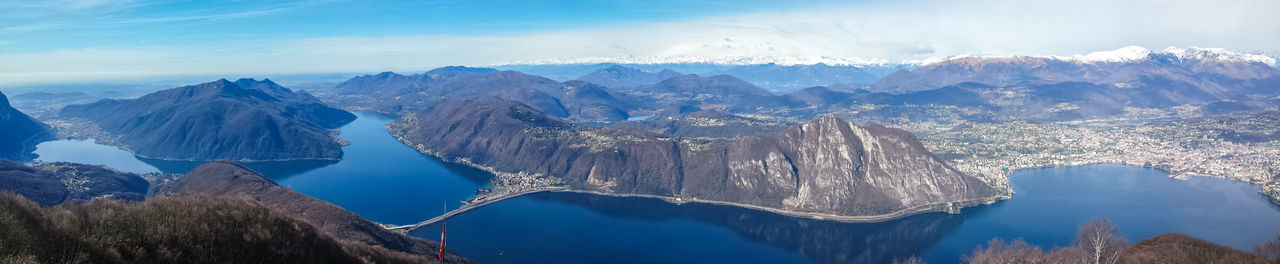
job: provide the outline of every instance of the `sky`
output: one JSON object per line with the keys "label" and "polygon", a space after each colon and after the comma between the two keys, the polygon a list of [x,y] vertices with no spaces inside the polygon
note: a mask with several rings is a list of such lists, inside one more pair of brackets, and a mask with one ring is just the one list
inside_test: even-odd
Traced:
{"label": "sky", "polygon": [[511,63],[549,62],[590,58],[681,58],[687,61],[750,58],[784,61],[823,58],[859,63],[898,62],[961,55],[996,56],[1019,55],[1073,55],[1137,45],[1156,50],[1171,46],[1215,47],[1274,55],[1280,46],[1280,0],[1204,1],[1122,0],[1033,1],[997,0],[948,1],[944,0],[790,1],[737,0],[697,1],[659,0],[569,1],[512,1],[205,0],[0,0],[0,85],[150,78],[161,76],[226,74],[230,75],[397,71],[414,73],[445,65],[489,66]]}

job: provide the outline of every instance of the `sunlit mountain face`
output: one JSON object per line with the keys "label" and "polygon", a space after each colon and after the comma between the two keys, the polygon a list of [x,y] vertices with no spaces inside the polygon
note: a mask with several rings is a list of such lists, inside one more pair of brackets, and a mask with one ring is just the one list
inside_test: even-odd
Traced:
{"label": "sunlit mountain face", "polygon": [[98,1],[0,2],[0,234],[0,262],[35,263],[308,263],[1273,263],[1280,257],[1280,50],[1279,1],[1229,1],[854,1],[366,1]]}

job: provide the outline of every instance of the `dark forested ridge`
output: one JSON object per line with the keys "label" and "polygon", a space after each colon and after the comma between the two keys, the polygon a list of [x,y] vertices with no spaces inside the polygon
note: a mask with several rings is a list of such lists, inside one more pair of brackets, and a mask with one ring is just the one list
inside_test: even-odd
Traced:
{"label": "dark forested ridge", "polygon": [[4,94],[0,92],[0,159],[23,160],[34,159],[34,154],[30,153],[34,150],[35,145],[46,140],[52,139],[53,135],[48,126],[36,120],[12,107]]}
{"label": "dark forested ridge", "polygon": [[[381,226],[333,204],[302,194],[281,186],[253,171],[233,162],[218,161],[204,164],[174,181],[163,183],[155,192],[160,196],[175,196],[192,195],[234,197],[250,197],[262,206],[308,223],[320,231],[334,237],[414,255],[435,255],[440,247],[438,243],[386,230]],[[451,252],[445,255],[449,262],[466,262],[461,258]]]}
{"label": "dark forested ridge", "polygon": [[86,201],[99,198],[106,198],[124,200],[142,200],[147,193],[150,185],[146,180],[136,174],[120,172],[100,166],[61,162],[49,163],[36,163],[32,166],[0,159],[0,191],[10,191],[24,196],[32,201],[42,205],[54,205],[67,201]]}
{"label": "dark forested ridge", "polygon": [[138,155],[150,158],[184,160],[215,160],[220,159],[264,161],[268,160],[339,159],[342,155],[341,146],[330,130],[354,120],[355,116],[348,112],[328,106],[306,92],[295,92],[268,80],[241,79],[234,82],[223,79],[214,82],[159,91],[136,99],[120,100],[103,100],[91,104],[67,106],[59,114],[64,118],[82,118],[87,119],[118,139],[108,138],[108,142],[115,142]]}
{"label": "dark forested ridge", "polygon": [[331,237],[309,224],[264,207],[248,198],[217,198],[197,196],[159,197],[140,202],[130,202],[115,200],[98,200],[82,203],[77,202],[42,208],[18,195],[0,191],[0,262],[7,263],[434,263],[435,259],[392,251],[382,248]]}
{"label": "dark forested ridge", "polygon": [[672,138],[634,127],[591,127],[574,125],[546,115],[518,102],[498,99],[450,102],[402,118],[391,125],[392,134],[420,149],[450,158],[467,158],[472,162],[507,172],[524,172],[562,178],[574,189],[611,193],[668,196],[759,206],[793,212],[846,216],[878,216],[908,212],[951,210],[958,206],[994,201],[1004,193],[976,178],[957,172],[925,150],[913,136],[905,131],[879,126],[856,126],[831,116],[788,128],[781,132],[720,140]]}
{"label": "dark forested ridge", "polygon": [[[232,162],[212,162],[201,166],[187,175],[174,178],[159,178],[158,186],[151,190],[155,196],[144,199],[151,184],[137,175],[117,172],[103,167],[69,163],[34,163],[33,167],[0,159],[0,263],[262,263],[436,263],[439,244],[390,231],[332,204],[294,192]],[[467,263],[465,259],[447,251],[446,263]]]}

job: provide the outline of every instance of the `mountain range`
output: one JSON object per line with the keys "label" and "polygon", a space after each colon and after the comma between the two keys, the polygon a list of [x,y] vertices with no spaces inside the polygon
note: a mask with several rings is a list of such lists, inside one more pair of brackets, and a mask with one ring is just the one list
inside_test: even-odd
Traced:
{"label": "mountain range", "polygon": [[610,67],[598,70],[583,76],[576,78],[579,80],[614,88],[623,88],[650,85],[675,77],[683,75],[681,73],[667,69],[657,72],[648,72],[641,70],[618,65],[615,65]]}
{"label": "mountain range", "polygon": [[623,83],[617,86],[613,83],[588,75],[599,75],[602,70],[608,72],[640,72],[650,74],[661,74],[668,71],[711,76],[716,75],[730,75],[770,91],[784,93],[808,87],[853,83],[867,84],[899,70],[916,68],[918,64],[830,64],[823,62],[804,64],[757,63],[749,64],[697,63],[674,63],[670,62],[652,63],[614,63],[582,64],[571,61],[554,61],[541,64],[521,64],[496,66],[496,68],[523,72],[546,77],[557,80],[569,80],[574,79],[585,80],[612,87],[627,87],[647,83],[657,83],[651,79],[637,83]]}
{"label": "mountain range", "polygon": [[398,114],[421,110],[449,100],[462,100],[489,97],[499,97],[523,102],[553,116],[584,122],[610,122],[628,119],[629,111],[639,108],[636,104],[602,86],[580,81],[559,82],[543,77],[511,71],[498,71],[490,69],[459,67],[444,67],[423,73],[406,76],[388,72],[375,75],[359,76],[339,84],[335,89],[336,101],[351,108]]}
{"label": "mountain range", "polygon": [[175,160],[216,160],[221,159],[255,161],[318,159],[338,159],[342,157],[341,145],[331,130],[356,119],[353,114],[327,105],[308,93],[292,91],[269,80],[240,79],[234,82],[221,79],[213,82],[164,90],[133,99],[108,99],[88,104],[67,106],[59,113],[60,117],[86,120],[111,135],[98,140],[119,145],[137,155],[149,158]]}
{"label": "mountain range", "polygon": [[35,149],[35,145],[43,141],[53,139],[53,134],[49,126],[34,119],[22,112],[12,107],[6,96],[0,92],[0,129],[0,149],[0,159],[21,160],[25,160],[34,159],[34,154],[30,153]]}
{"label": "mountain range", "polygon": [[960,57],[922,66],[914,70],[896,72],[873,83],[870,90],[897,93],[934,89],[967,82],[979,83],[1000,87],[1025,85],[1027,86],[1067,82],[1082,82],[1123,89],[1138,88],[1158,89],[1162,86],[1190,87],[1200,96],[1207,96],[1211,99],[1226,99],[1280,84],[1280,76],[1277,72],[1275,59],[1266,57],[1214,49],[1193,48],[1185,49],[1171,48],[1164,51],[1156,52],[1137,47],[1129,47],[1118,50],[1071,57],[1032,57],[1028,56],[983,58],[975,57]]}

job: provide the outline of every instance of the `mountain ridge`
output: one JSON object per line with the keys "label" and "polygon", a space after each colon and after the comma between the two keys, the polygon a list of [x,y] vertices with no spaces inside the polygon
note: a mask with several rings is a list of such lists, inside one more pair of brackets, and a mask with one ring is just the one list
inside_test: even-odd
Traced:
{"label": "mountain ridge", "polygon": [[212,160],[225,159],[251,161],[317,159],[337,159],[342,156],[341,145],[330,131],[355,119],[355,115],[329,106],[305,92],[296,92],[267,80],[242,79],[235,82],[221,79],[213,82],[163,90],[134,99],[106,99],[89,104],[66,106],[58,115],[63,118],[82,118],[117,138],[99,139],[122,146],[136,155],[150,158],[172,160]]}
{"label": "mountain ridge", "polygon": [[923,149],[919,142],[907,132],[880,126],[858,127],[832,116],[791,127],[780,133],[752,135],[733,139],[708,141],[666,137],[633,127],[588,127],[569,124],[517,102],[491,98],[482,100],[446,103],[402,118],[389,126],[394,136],[421,150],[451,158],[460,158],[504,172],[544,175],[561,178],[574,190],[626,195],[651,195],[730,203],[756,208],[769,208],[800,215],[845,216],[849,219],[882,219],[874,216],[893,218],[904,216],[902,212],[949,211],[965,206],[994,201],[1002,196],[1002,192],[973,177],[957,172]]}
{"label": "mountain ridge", "polygon": [[53,139],[53,133],[49,126],[12,107],[8,99],[4,94],[0,92],[0,127],[4,127],[0,131],[0,159],[23,160],[34,159],[35,155],[31,153],[39,142]]}

